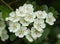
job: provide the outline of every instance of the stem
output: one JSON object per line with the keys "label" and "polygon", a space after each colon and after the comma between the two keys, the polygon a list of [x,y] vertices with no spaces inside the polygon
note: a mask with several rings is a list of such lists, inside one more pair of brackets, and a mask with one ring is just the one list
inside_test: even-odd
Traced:
{"label": "stem", "polygon": [[10,10],[14,11],[13,10],[4,0],[1,0],[6,6],[10,8]]}
{"label": "stem", "polygon": [[11,5],[16,2],[18,2],[18,0],[15,0],[9,3],[9,5]]}

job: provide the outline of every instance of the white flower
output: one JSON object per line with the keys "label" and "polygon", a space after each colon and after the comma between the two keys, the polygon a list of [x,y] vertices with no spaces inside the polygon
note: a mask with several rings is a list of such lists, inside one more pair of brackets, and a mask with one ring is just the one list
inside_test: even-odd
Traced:
{"label": "white flower", "polygon": [[2,31],[0,36],[2,41],[4,41],[8,39],[9,37],[6,30],[4,30]]}
{"label": "white flower", "polygon": [[33,10],[33,5],[29,4],[24,4],[24,5],[19,7],[19,9],[16,9],[16,15],[20,16],[21,17],[27,16],[25,15],[28,13],[29,13],[33,12],[34,8]]}
{"label": "white flower", "polygon": [[19,37],[19,38],[23,38],[24,36],[25,34],[26,36],[26,31],[27,27],[21,26],[21,27],[16,33],[15,31],[15,35]]}
{"label": "white flower", "polygon": [[25,20],[25,19],[21,17],[20,19],[20,23],[24,26],[27,26],[31,23],[26,21]]}
{"label": "white flower", "polygon": [[[53,25],[56,20],[54,17],[52,12],[51,12],[47,14],[46,11],[39,11],[41,10],[34,12],[34,9],[32,4],[31,4],[23,4],[25,5],[21,6],[17,9],[15,9],[17,10],[12,12],[8,15],[10,16],[6,18],[6,21],[10,20],[9,21],[9,28],[8,28],[10,32],[16,33],[15,34],[16,36],[20,38],[23,38],[25,35],[26,39],[30,42],[34,42],[32,41],[35,40],[40,37],[41,37],[44,30],[43,30],[46,26],[45,22],[44,22],[46,19],[46,23],[51,24],[49,25]],[[5,31],[3,31],[5,28],[5,24],[4,27],[2,23],[3,23],[2,21],[0,28],[0,36],[3,41],[4,41],[8,38],[7,31],[5,34]],[[31,26],[31,23],[33,27],[32,28],[28,26]]]}
{"label": "white flower", "polygon": [[46,23],[50,24],[48,25],[53,25],[56,20],[54,17],[52,12],[48,13],[48,14],[46,18]]}
{"label": "white flower", "polygon": [[28,29],[27,33],[26,38],[29,42],[33,42],[33,39],[31,35],[31,31]]}
{"label": "white flower", "polygon": [[42,36],[43,30],[43,29],[39,31],[35,28],[33,27],[32,26],[31,33],[31,34],[34,39],[38,39],[37,38]]}
{"label": "white flower", "polygon": [[34,13],[28,13],[25,17],[24,19],[28,22],[33,22],[35,18],[36,17]]}
{"label": "white flower", "polygon": [[15,32],[19,30],[20,28],[20,24],[16,22],[10,22],[9,25],[9,31],[11,32]]}
{"label": "white flower", "polygon": [[9,20],[13,22],[18,22],[20,18],[21,17],[17,16],[15,12],[11,12],[9,15],[11,16],[9,17],[7,17],[6,20],[7,22]]}
{"label": "white flower", "polygon": [[44,23],[44,19],[42,19],[36,18],[34,21],[34,23],[39,23],[37,22]]}
{"label": "white flower", "polygon": [[38,29],[38,30],[46,27],[46,24],[45,24],[43,19],[35,19],[33,26],[37,29]]}
{"label": "white flower", "polygon": [[45,19],[47,15],[48,14],[44,11],[38,11],[34,13],[38,16],[36,17],[39,18]]}
{"label": "white flower", "polygon": [[5,29],[6,26],[4,21],[2,17],[2,11],[0,14],[0,37],[2,41],[3,41],[7,40],[9,36],[8,35],[6,30]]}
{"label": "white flower", "polygon": [[0,21],[0,31],[4,30],[5,28],[5,26],[4,21]]}
{"label": "white flower", "polygon": [[25,12],[26,14],[26,12],[22,6],[20,7],[18,8],[20,9],[16,9],[16,15],[22,17],[26,16]]}
{"label": "white flower", "polygon": [[30,13],[34,11],[34,9],[32,4],[24,4],[23,7],[26,13]]}
{"label": "white flower", "polygon": [[4,41],[8,39],[10,37],[6,34],[7,35],[3,34],[1,37],[1,40]]}
{"label": "white flower", "polygon": [[2,41],[3,41],[7,40],[9,36],[8,35],[6,30],[5,29],[6,26],[4,21],[1,15],[0,18],[0,37]]}

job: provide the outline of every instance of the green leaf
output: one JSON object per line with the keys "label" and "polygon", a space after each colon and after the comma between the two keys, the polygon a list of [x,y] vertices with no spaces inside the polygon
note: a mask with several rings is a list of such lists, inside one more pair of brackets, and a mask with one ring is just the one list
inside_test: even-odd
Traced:
{"label": "green leaf", "polygon": [[42,35],[38,40],[38,43],[40,44],[43,40],[47,38],[47,37],[50,32],[50,30],[49,29],[45,29],[43,34]]}
{"label": "green leaf", "polygon": [[10,41],[14,41],[16,38],[17,37],[13,34],[11,34],[10,37]]}
{"label": "green leaf", "polygon": [[58,17],[59,13],[56,11],[53,12],[55,18],[58,19]]}
{"label": "green leaf", "polygon": [[5,19],[9,14],[11,11],[8,7],[4,5],[0,5],[0,9],[2,12],[2,16],[4,20],[5,20]]}
{"label": "green leaf", "polygon": [[50,13],[51,11],[56,19],[57,19],[59,14],[53,7],[50,7],[49,10]]}
{"label": "green leaf", "polygon": [[60,0],[53,0],[50,5],[54,7],[55,9],[56,7],[56,11],[57,9],[60,13]]}
{"label": "green leaf", "polygon": [[60,34],[60,27],[55,27],[54,30],[54,34],[56,35]]}
{"label": "green leaf", "polygon": [[43,10],[41,11],[46,10],[44,11],[48,12],[48,6],[46,5],[42,5],[41,7],[40,5],[40,10]]}
{"label": "green leaf", "polygon": [[43,44],[50,44],[48,42],[44,42]]}
{"label": "green leaf", "polygon": [[60,40],[59,39],[56,43],[56,44],[60,44]]}
{"label": "green leaf", "polygon": [[56,10],[52,7],[51,8],[50,6],[48,11],[50,12],[54,12]]}

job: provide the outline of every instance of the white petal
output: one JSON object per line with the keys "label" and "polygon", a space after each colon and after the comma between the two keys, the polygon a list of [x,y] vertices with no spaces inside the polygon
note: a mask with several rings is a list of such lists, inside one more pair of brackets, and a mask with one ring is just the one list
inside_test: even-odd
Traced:
{"label": "white petal", "polygon": [[28,34],[26,37],[26,38],[29,42],[33,42],[32,36],[31,38]]}
{"label": "white petal", "polygon": [[4,41],[8,39],[9,37],[6,30],[4,30],[1,32],[1,36],[0,36],[2,41]]}
{"label": "white petal", "polygon": [[44,24],[43,22],[41,25],[41,28],[45,28],[46,26],[45,22]]}
{"label": "white petal", "polygon": [[47,15],[48,14],[44,11],[38,11],[34,13],[38,16],[36,17],[39,18],[45,19]]}
{"label": "white petal", "polygon": [[20,28],[20,24],[16,22],[17,23],[10,22],[9,27],[9,31],[11,32],[15,32],[19,30]]}
{"label": "white petal", "polygon": [[36,28],[32,27],[31,32],[31,36],[32,34],[33,39],[36,39],[41,36],[43,32],[41,31],[43,30],[38,31]]}
{"label": "white petal", "polygon": [[48,14],[46,18],[46,23],[50,24],[48,25],[53,25],[56,20],[54,17],[52,12],[48,13]]}
{"label": "white petal", "polygon": [[23,7],[19,7],[19,9],[16,9],[16,15],[22,17],[26,16],[25,11]]}
{"label": "white petal", "polygon": [[21,27],[16,33],[15,31],[15,35],[19,37],[19,38],[23,38],[25,34],[25,32],[27,28],[23,26],[21,26]]}
{"label": "white petal", "polygon": [[31,23],[26,21],[25,22],[24,18],[20,18],[20,22],[23,26],[27,26]]}
{"label": "white petal", "polygon": [[14,17],[15,16],[15,12],[13,10],[9,15],[11,16],[9,17]]}
{"label": "white petal", "polygon": [[35,17],[34,13],[29,13],[29,15],[28,13],[24,19],[29,22],[33,22]]}
{"label": "white petal", "polygon": [[33,5],[31,4],[24,4],[23,7],[26,12],[26,13],[30,13],[34,11]]}

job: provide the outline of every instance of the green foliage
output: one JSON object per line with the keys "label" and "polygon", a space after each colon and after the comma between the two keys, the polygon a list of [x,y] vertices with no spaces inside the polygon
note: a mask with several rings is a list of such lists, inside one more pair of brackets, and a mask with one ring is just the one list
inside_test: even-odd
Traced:
{"label": "green foliage", "polygon": [[9,37],[10,41],[14,41],[16,38],[17,37],[13,34],[12,34],[9,36],[10,38]]}
{"label": "green foliage", "polygon": [[60,40],[58,40],[56,44],[60,44]]}
{"label": "green foliage", "polygon": [[48,12],[48,6],[46,5],[42,5],[41,7],[40,5],[40,10],[43,10],[41,11],[46,10],[44,11]]}
{"label": "green foliage", "polygon": [[56,10],[60,12],[60,0],[53,0],[53,2],[49,5],[55,8]]}
{"label": "green foliage", "polygon": [[53,7],[49,7],[49,12],[53,12],[54,17],[57,19],[59,14]]}
{"label": "green foliage", "polygon": [[55,27],[54,29],[54,33],[57,37],[58,34],[60,34],[60,27]]}
{"label": "green foliage", "polygon": [[4,20],[5,20],[5,19],[9,14],[11,10],[6,6],[4,5],[0,5],[0,9],[2,12],[2,16]]}
{"label": "green foliage", "polygon": [[50,44],[48,42],[44,42],[43,44]]}
{"label": "green foliage", "polygon": [[41,44],[42,41],[47,38],[49,33],[50,33],[50,29],[49,28],[45,28],[47,29],[44,29],[44,33],[42,35],[38,40],[39,44]]}

